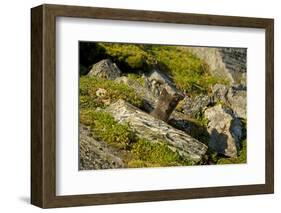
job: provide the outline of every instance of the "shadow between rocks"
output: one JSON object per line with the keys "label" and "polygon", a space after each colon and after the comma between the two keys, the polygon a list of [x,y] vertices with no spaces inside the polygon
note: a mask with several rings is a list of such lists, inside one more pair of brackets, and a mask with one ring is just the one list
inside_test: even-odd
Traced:
{"label": "shadow between rocks", "polygon": [[228,147],[228,142],[227,144],[228,138],[228,136],[227,135],[223,133],[219,133],[216,129],[213,129],[210,136],[210,148],[213,148],[211,149],[216,150],[216,152],[224,155],[225,153],[225,151]]}
{"label": "shadow between rocks", "polygon": [[168,123],[172,126],[178,129],[183,131],[194,138],[207,145],[208,145],[210,137],[209,132],[208,134],[207,128],[193,121],[184,119],[179,119],[171,118]]}

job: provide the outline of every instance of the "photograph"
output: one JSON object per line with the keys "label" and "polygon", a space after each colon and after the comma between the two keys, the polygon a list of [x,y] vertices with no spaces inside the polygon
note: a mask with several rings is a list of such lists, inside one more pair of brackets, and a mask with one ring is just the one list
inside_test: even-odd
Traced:
{"label": "photograph", "polygon": [[88,41],[79,41],[79,136],[79,170],[161,167],[234,164],[247,164],[247,48],[186,46],[177,45],[96,42]]}

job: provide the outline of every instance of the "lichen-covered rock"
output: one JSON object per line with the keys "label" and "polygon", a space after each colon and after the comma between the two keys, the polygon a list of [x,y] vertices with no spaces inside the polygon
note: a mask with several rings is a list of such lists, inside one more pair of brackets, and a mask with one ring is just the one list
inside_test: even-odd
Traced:
{"label": "lichen-covered rock", "polygon": [[222,154],[229,157],[236,157],[238,152],[239,148],[240,141],[243,135],[243,127],[241,121],[233,116],[232,112],[229,108],[225,108],[219,104],[209,108],[205,110],[204,116],[209,120],[208,124],[207,129],[210,135],[209,147],[218,153]]}
{"label": "lichen-covered rock", "polygon": [[192,137],[184,132],[180,130],[176,129],[169,125],[165,122],[157,119],[146,113],[142,111],[130,104],[122,100],[119,100],[109,106],[106,110],[108,112],[119,122],[124,123],[128,123],[133,130],[141,137],[153,142],[163,141],[167,143],[167,144],[171,150],[176,151],[182,156],[187,159],[194,162],[199,162],[207,150],[207,146]]}
{"label": "lichen-covered rock", "polygon": [[212,87],[212,91],[213,97],[215,102],[227,102],[227,97],[228,89],[226,85],[220,84],[216,84]]}
{"label": "lichen-covered rock", "polygon": [[236,117],[238,117],[246,119],[247,115],[247,94],[246,90],[242,89],[234,88],[236,87],[231,87],[228,92],[227,97],[229,103],[231,107],[234,112]]}
{"label": "lichen-covered rock", "polygon": [[113,80],[121,75],[122,72],[120,70],[115,63],[114,63],[109,59],[105,59],[93,65],[89,73],[88,72],[88,76],[95,76],[107,79]]}
{"label": "lichen-covered rock", "polygon": [[80,146],[79,150],[80,158],[80,164],[79,169],[81,170],[100,169],[121,168],[125,167],[120,154],[120,150],[113,148],[115,147],[111,147],[105,142],[96,140],[90,131],[90,128],[82,124],[80,124]]}
{"label": "lichen-covered rock", "polygon": [[246,87],[242,85],[232,86],[229,88],[225,85],[219,84],[215,84],[212,89],[213,93],[213,98],[214,102],[220,102],[224,103],[230,107],[233,111],[235,116],[237,117],[246,119],[247,113],[247,97]]}
{"label": "lichen-covered rock", "polygon": [[115,79],[116,82],[125,84],[134,89],[134,90],[143,100],[143,107],[146,112],[151,112],[154,108],[156,105],[157,97],[146,87],[142,85],[138,82],[135,80],[131,79],[126,76],[122,76]]}
{"label": "lichen-covered rock", "polygon": [[199,96],[192,97],[192,98],[187,96],[183,99],[184,103],[182,107],[183,111],[183,113],[193,118],[195,118],[198,113],[204,111],[207,107],[209,105],[213,103],[213,101],[212,97],[205,95],[197,95]]}
{"label": "lichen-covered rock", "polygon": [[193,118],[196,118],[197,113],[202,112],[209,106],[218,103],[222,103],[230,107],[233,111],[235,117],[246,119],[247,104],[246,89],[245,85],[234,85],[229,87],[225,85],[221,84],[215,84],[212,88],[212,94],[208,95],[200,95],[193,97],[185,97],[183,101],[182,110],[183,113]]}

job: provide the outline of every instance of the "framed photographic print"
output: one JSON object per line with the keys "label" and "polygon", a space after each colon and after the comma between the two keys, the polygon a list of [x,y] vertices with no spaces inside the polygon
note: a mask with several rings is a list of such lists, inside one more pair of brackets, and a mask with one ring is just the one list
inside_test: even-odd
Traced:
{"label": "framed photographic print", "polygon": [[31,204],[44,208],[185,199],[273,193],[274,188],[274,19],[208,15],[86,7],[45,4],[31,9],[31,97],[32,122],[31,141]]}

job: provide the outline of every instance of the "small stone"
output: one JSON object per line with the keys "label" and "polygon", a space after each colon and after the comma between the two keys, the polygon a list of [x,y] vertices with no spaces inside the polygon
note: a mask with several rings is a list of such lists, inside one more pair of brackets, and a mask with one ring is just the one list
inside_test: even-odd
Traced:
{"label": "small stone", "polygon": [[107,91],[106,90],[102,88],[98,88],[97,92],[96,90],[96,95],[99,97],[104,97],[106,95]]}

